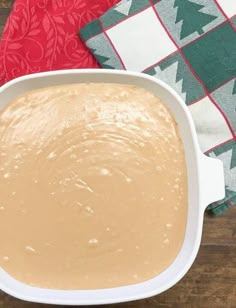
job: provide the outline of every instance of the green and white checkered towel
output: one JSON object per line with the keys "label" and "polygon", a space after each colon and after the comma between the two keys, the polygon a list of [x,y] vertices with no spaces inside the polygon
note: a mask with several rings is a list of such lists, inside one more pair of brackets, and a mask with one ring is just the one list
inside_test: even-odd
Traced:
{"label": "green and white checkered towel", "polygon": [[123,0],[98,19],[85,26],[80,32],[80,36],[99,62],[103,68],[120,69],[143,72],[161,79],[175,89],[187,104],[194,120],[200,145],[203,152],[212,157],[217,157],[223,161],[225,172],[226,194],[225,199],[208,207],[214,214],[218,215],[231,206],[236,204],[236,57],[236,0]]}

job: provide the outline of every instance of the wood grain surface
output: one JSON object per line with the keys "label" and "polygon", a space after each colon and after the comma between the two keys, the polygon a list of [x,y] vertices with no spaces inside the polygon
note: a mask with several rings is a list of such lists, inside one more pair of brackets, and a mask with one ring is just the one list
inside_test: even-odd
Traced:
{"label": "wood grain surface", "polygon": [[[142,308],[163,307],[186,308],[184,307],[215,308],[236,308],[236,206],[219,217],[213,217],[207,214],[205,216],[202,243],[196,261],[185,277],[174,287],[160,295],[146,300],[122,304],[105,306],[116,308]],[[0,307],[7,308],[49,308],[53,306],[28,303],[15,299],[7,295],[0,291]],[[3,31],[7,18],[10,13],[13,1],[4,0],[0,0],[0,38]]]}

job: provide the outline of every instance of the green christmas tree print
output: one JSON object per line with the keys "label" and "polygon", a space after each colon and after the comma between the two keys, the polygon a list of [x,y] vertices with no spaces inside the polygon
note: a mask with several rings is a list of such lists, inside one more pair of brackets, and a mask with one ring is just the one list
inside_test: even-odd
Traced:
{"label": "green christmas tree print", "polygon": [[231,163],[230,167],[231,169],[236,167],[236,144],[235,142],[232,148],[232,154]]}
{"label": "green christmas tree print", "polygon": [[194,78],[188,67],[185,63],[182,57],[178,53],[169,57],[157,66],[149,70],[145,71],[148,75],[155,76],[170,85],[182,98],[187,104],[189,104],[204,96],[204,91],[202,87],[198,81]]}
{"label": "green christmas tree print", "polygon": [[104,68],[110,69],[114,69],[115,68],[105,63],[108,62],[110,59],[107,57],[103,56],[96,53],[96,49],[92,49],[91,47],[92,54],[93,53],[97,60],[101,65]]}
{"label": "green christmas tree print", "polygon": [[203,28],[205,26],[217,18],[216,16],[210,15],[199,11],[204,8],[204,5],[201,5],[188,0],[175,0],[174,5],[175,9],[177,7],[178,9],[175,23],[181,22],[182,20],[182,27],[180,37],[180,39],[183,39],[195,32],[198,32],[199,35],[204,33]]}
{"label": "green christmas tree print", "polygon": [[232,94],[234,94],[232,95],[236,94],[236,79],[235,81]]}

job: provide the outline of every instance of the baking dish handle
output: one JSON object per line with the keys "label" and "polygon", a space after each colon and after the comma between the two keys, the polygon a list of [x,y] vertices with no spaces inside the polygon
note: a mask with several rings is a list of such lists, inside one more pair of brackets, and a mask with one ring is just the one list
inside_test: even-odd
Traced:
{"label": "baking dish handle", "polygon": [[218,159],[210,158],[205,155],[201,153],[200,158],[201,156],[200,163],[200,194],[201,200],[200,204],[204,211],[208,205],[216,201],[222,200],[225,196],[224,175],[223,163]]}

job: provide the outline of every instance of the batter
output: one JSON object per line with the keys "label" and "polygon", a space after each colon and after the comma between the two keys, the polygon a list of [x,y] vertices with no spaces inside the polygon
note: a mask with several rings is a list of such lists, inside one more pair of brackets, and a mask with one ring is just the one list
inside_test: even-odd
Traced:
{"label": "batter", "polygon": [[158,97],[144,89],[128,85],[91,83],[66,85],[35,90],[19,96],[0,113],[0,266],[14,278],[32,286],[54,289],[84,289],[107,288],[138,283],[158,275],[174,261],[184,240],[187,216],[187,178],[184,151],[177,124],[171,114]]}

